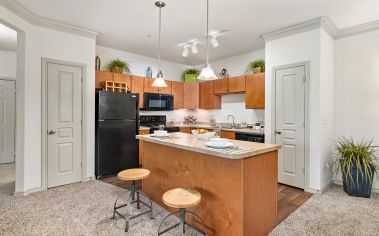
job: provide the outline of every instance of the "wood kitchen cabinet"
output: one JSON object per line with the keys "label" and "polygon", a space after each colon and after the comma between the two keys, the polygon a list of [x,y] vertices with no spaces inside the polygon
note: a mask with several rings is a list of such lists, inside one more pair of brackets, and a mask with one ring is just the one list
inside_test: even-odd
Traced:
{"label": "wood kitchen cabinet", "polygon": [[247,109],[264,109],[265,107],[265,73],[261,73],[257,74],[254,74],[246,76],[246,84],[245,101],[245,105]]}
{"label": "wood kitchen cabinet", "polygon": [[185,133],[191,134],[191,128],[189,127],[181,127],[180,130],[180,132]]}
{"label": "wood kitchen cabinet", "polygon": [[167,87],[158,88],[158,93],[163,94],[172,94],[172,81],[166,80],[165,81],[167,85]]}
{"label": "wood kitchen cabinet", "polygon": [[184,109],[192,109],[192,110],[200,108],[199,107],[199,83],[183,83],[183,105]]}
{"label": "wood kitchen cabinet", "polygon": [[228,85],[229,89],[229,93],[244,93],[246,85],[245,77],[244,75],[242,76],[238,76],[229,78],[228,82],[230,83]]}
{"label": "wood kitchen cabinet", "polygon": [[131,76],[129,75],[124,74],[120,74],[114,73],[113,76],[113,81],[116,82],[127,83],[128,89],[128,91],[131,91]]}
{"label": "wood kitchen cabinet", "polygon": [[184,85],[182,82],[172,81],[171,84],[172,90],[171,88],[171,93],[174,97],[174,109],[183,109],[184,107],[183,92],[184,94]]}
{"label": "wood kitchen cabinet", "polygon": [[112,72],[102,71],[96,71],[95,78],[95,88],[97,89],[101,89],[102,87],[102,83],[105,81],[113,81],[113,76],[114,76]]}
{"label": "wood kitchen cabinet", "polygon": [[220,133],[220,137],[223,138],[231,139],[235,139],[235,132],[231,131],[225,131],[221,130]]}
{"label": "wood kitchen cabinet", "polygon": [[229,79],[216,79],[218,80],[214,80],[214,94],[227,94],[229,91]]}
{"label": "wood kitchen cabinet", "polygon": [[134,76],[132,76],[131,79],[131,92],[134,93],[138,93],[139,95],[139,108],[143,108],[143,103],[144,85],[144,77]]}
{"label": "wood kitchen cabinet", "polygon": [[200,96],[199,108],[202,109],[220,109],[221,107],[221,96],[215,95],[214,92],[214,81],[209,81],[205,82],[199,83],[200,92],[199,96]]}
{"label": "wood kitchen cabinet", "polygon": [[[142,167],[143,165],[143,141],[141,140],[139,140],[139,166]],[[139,131],[139,135],[143,135],[150,134],[150,131],[147,129],[140,129]]]}
{"label": "wood kitchen cabinet", "polygon": [[146,78],[145,76],[144,81],[144,92],[147,93],[158,93],[159,91],[158,87],[153,87],[152,84],[154,80],[154,78]]}

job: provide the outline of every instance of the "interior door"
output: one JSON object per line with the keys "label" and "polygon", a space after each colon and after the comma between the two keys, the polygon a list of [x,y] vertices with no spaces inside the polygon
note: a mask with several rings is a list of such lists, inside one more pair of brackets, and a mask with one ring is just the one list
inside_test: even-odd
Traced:
{"label": "interior door", "polygon": [[73,66],[52,63],[48,63],[47,68],[47,132],[48,136],[47,141],[47,188],[81,181],[82,169],[81,157],[82,153],[82,131],[81,127],[82,119],[82,68]]}
{"label": "interior door", "polygon": [[0,80],[0,164],[10,163],[14,163],[15,149],[15,81]]}
{"label": "interior door", "polygon": [[275,130],[275,137],[276,143],[282,145],[282,147],[279,151],[279,171],[278,178],[280,183],[304,189],[305,185],[305,99],[305,66],[298,66],[276,70],[275,73]]}

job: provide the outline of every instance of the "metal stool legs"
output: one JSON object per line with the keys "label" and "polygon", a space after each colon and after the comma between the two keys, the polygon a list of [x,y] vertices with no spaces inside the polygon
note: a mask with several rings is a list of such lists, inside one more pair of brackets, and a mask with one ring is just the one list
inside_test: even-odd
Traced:
{"label": "metal stool legs", "polygon": [[[113,215],[111,219],[115,219],[115,214],[117,214],[123,218],[125,219],[125,232],[128,232],[129,228],[129,221],[133,219],[148,213],[150,213],[150,218],[154,220],[153,213],[153,205],[151,199],[146,196],[143,192],[137,190],[136,183],[136,181],[132,181],[131,189],[129,197],[127,203],[119,206],[117,206],[117,203],[118,199],[115,201]],[[136,203],[137,207],[137,209],[140,209],[140,204],[142,204],[149,208],[145,211],[135,215],[131,215],[131,205],[133,204]],[[125,216],[123,215],[119,212],[117,210],[124,207],[127,207],[127,213]],[[145,202],[140,199],[140,195],[143,195],[149,200],[150,204],[145,203]]]}
{"label": "metal stool legs", "polygon": [[[207,234],[203,231],[205,226],[203,220],[196,214],[190,211],[188,211],[184,208],[180,208],[179,211],[178,211],[171,213],[164,218],[161,222],[158,229],[158,236],[163,234],[179,226],[179,234],[180,236],[184,236],[185,232],[185,227],[186,225],[191,228],[195,230],[201,234],[205,236]],[[162,231],[161,230],[162,224],[171,216],[178,213],[179,213],[179,223],[169,227],[166,229]],[[203,229],[201,230],[197,228],[193,225],[185,221],[185,217],[186,213],[187,213],[194,216],[196,218],[202,223]]]}

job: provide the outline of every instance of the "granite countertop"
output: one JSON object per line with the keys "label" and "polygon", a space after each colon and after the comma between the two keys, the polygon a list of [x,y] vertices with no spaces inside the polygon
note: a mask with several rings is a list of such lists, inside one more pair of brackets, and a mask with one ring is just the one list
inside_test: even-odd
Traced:
{"label": "granite countertop", "polygon": [[211,155],[225,158],[234,159],[241,159],[251,157],[269,152],[278,150],[281,146],[280,145],[259,143],[243,141],[235,140],[228,140],[234,144],[234,148],[222,149],[216,149],[207,147],[205,144],[206,141],[195,139],[192,134],[181,133],[177,133],[171,133],[170,137],[161,138],[153,137],[149,135],[137,135],[137,139],[145,141],[159,144],[182,149]]}
{"label": "granite countertop", "polygon": [[174,125],[174,126],[186,128],[196,128],[213,129],[217,130],[230,131],[240,133],[255,134],[259,134],[264,135],[264,131],[251,129],[252,128],[224,128],[219,125],[213,126],[212,126],[208,124],[192,124],[194,125],[189,124],[187,125]]}

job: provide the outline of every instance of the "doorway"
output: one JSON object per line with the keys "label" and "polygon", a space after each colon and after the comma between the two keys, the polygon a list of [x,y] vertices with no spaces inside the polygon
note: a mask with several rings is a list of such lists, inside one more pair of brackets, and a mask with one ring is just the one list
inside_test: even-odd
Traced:
{"label": "doorway", "polygon": [[42,129],[43,139],[43,155],[42,159],[43,165],[43,189],[79,182],[83,180],[83,142],[83,94],[83,76],[85,68],[84,65],[79,64],[48,59],[43,59],[42,84],[43,82],[43,125]]}
{"label": "doorway", "polygon": [[307,101],[308,97],[307,74],[308,63],[286,66],[274,69],[274,118],[274,137],[275,143],[283,147],[279,150],[278,171],[278,182],[284,184],[302,189],[306,189],[306,149],[307,141],[306,137],[307,119]]}

